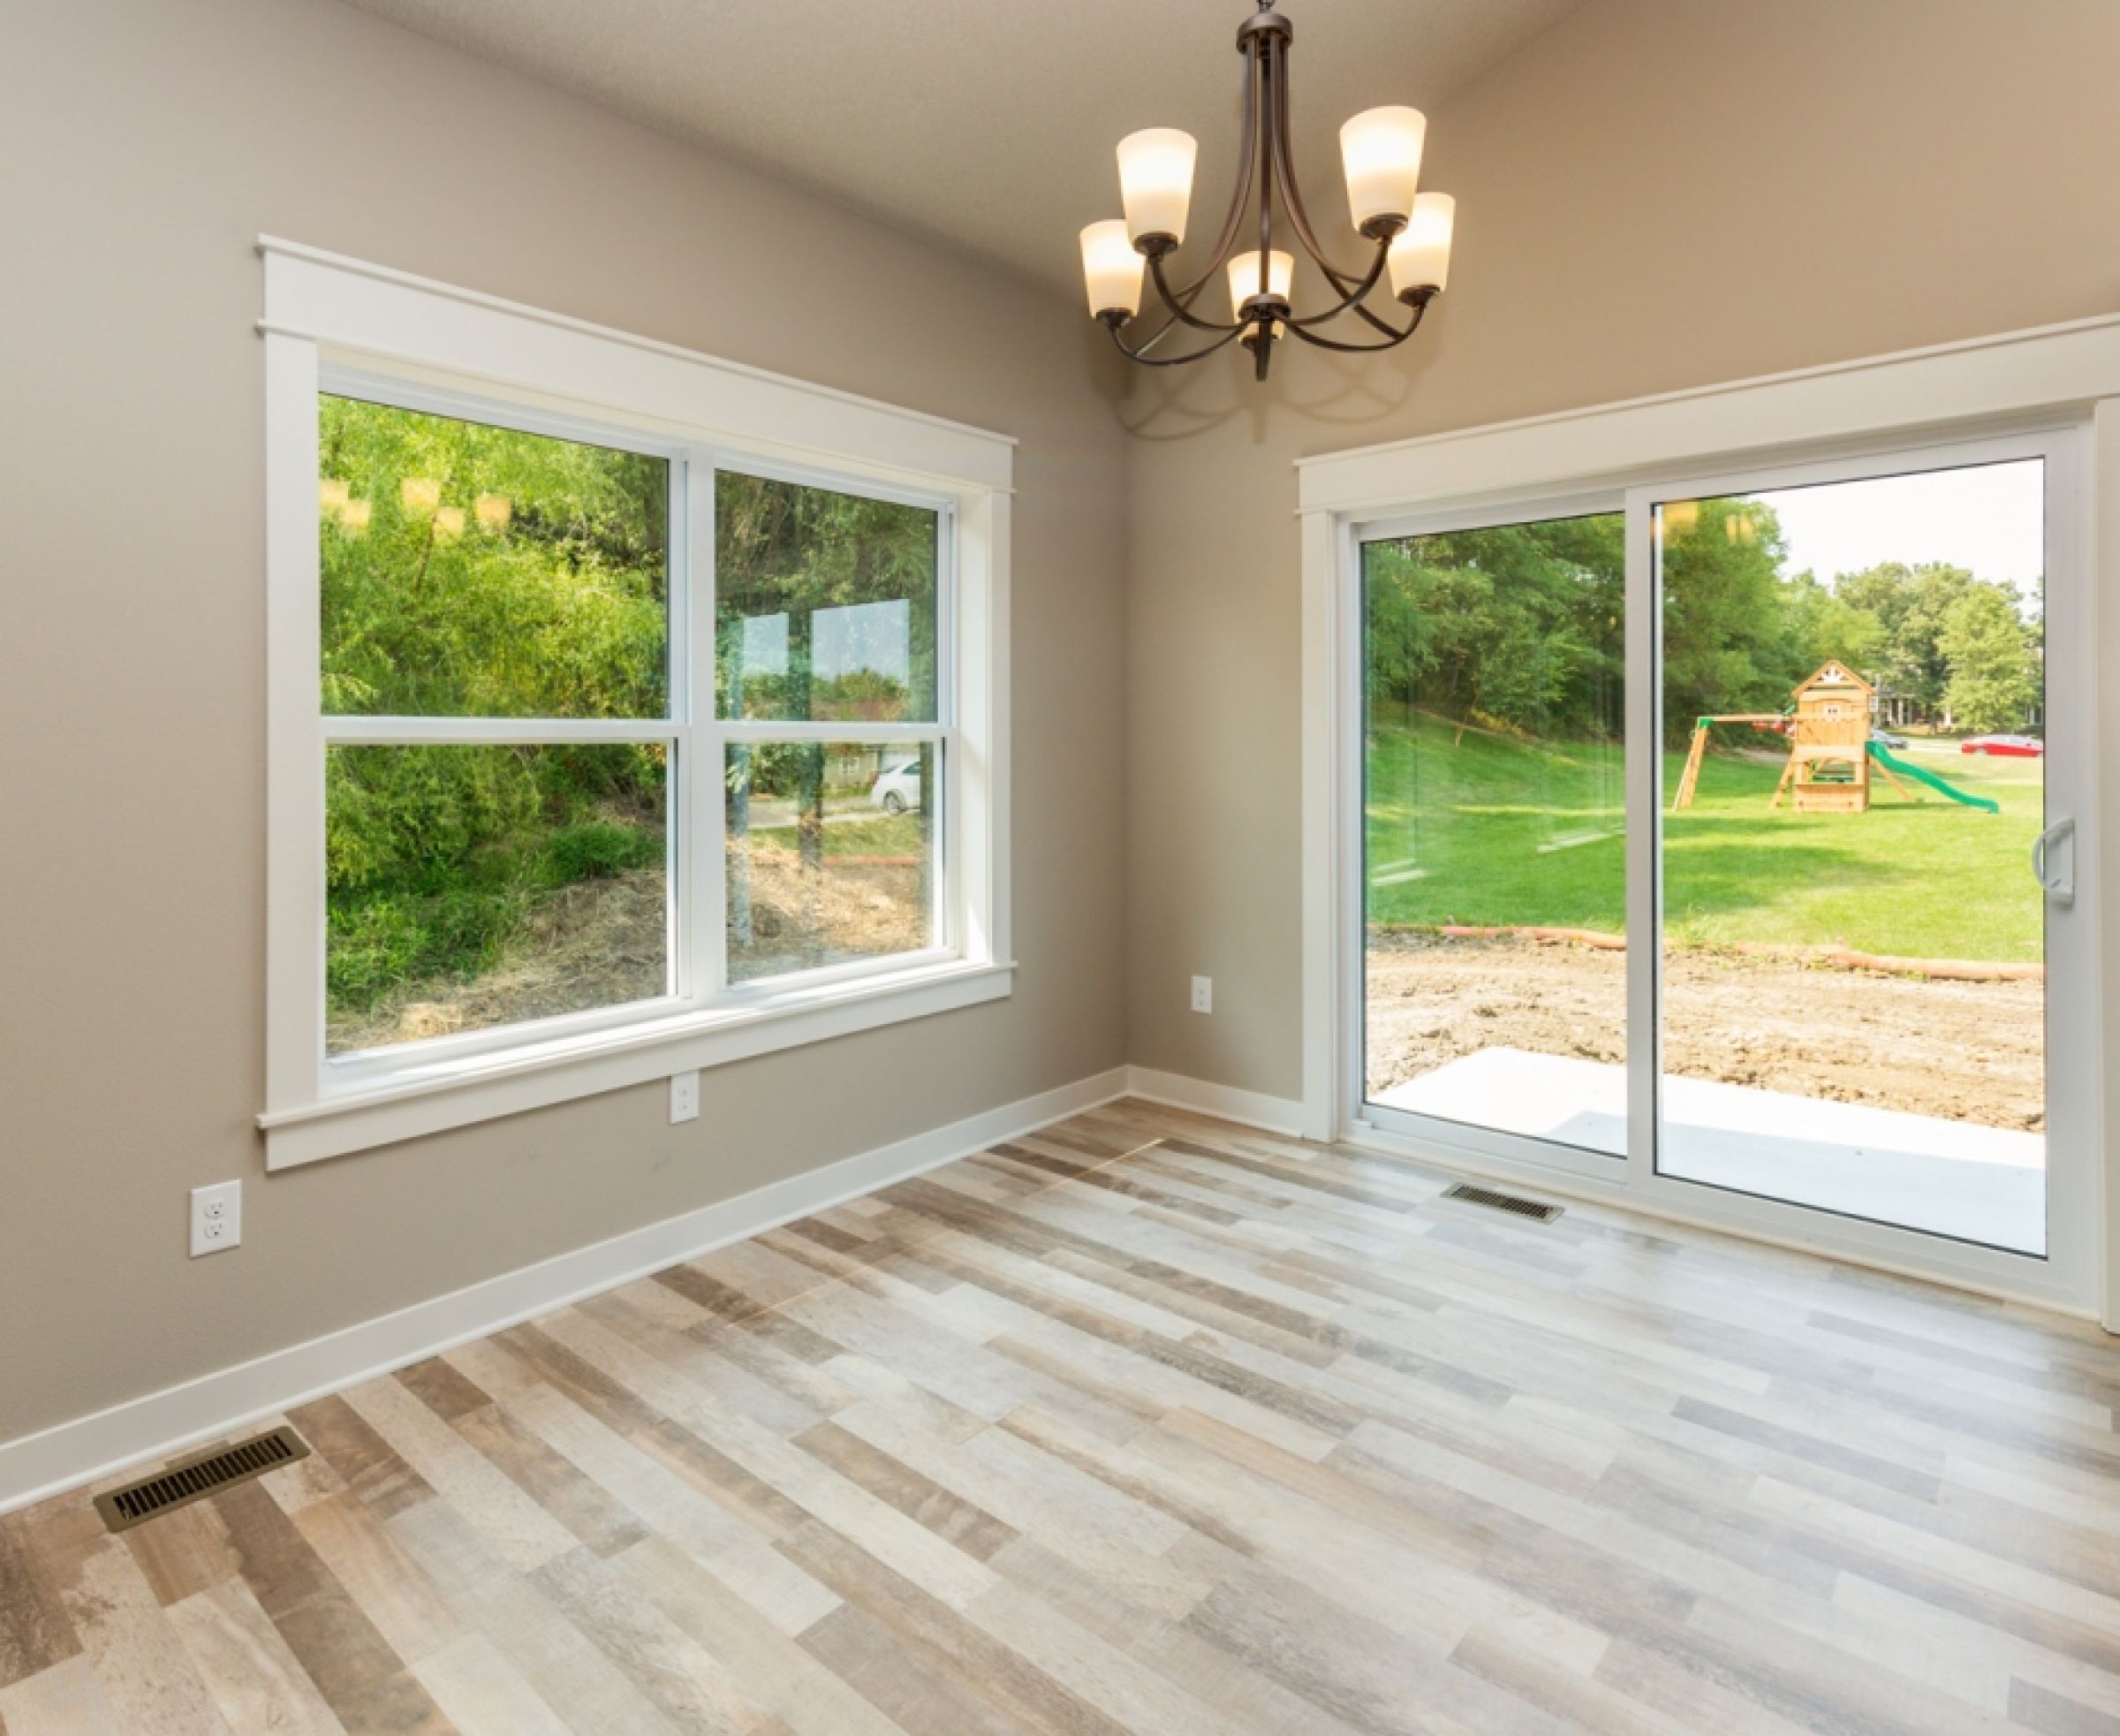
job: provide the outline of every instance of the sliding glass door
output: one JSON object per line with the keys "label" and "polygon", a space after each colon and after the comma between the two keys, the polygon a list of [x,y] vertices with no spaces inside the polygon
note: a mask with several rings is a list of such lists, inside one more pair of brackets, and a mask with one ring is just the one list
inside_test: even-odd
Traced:
{"label": "sliding glass door", "polygon": [[1919,1260],[2045,1259],[2091,1197],[2083,1178],[2057,1173],[2094,1112],[2096,1059],[2076,1042],[2093,967],[2070,816],[2087,812],[2088,656],[2073,436],[2060,431],[1634,486],[1548,509],[1378,523],[1358,533],[1360,772],[1357,1124],[1478,1159],[1573,1171],[1669,1210]]}
{"label": "sliding glass door", "polygon": [[1362,546],[1365,705],[1365,1099],[1473,1130],[1498,1130],[1610,1158],[1624,1158],[1626,1028],[1624,661],[1624,518],[1608,512],[1371,540]]}
{"label": "sliding glass door", "polygon": [[1848,477],[1656,501],[1651,527],[1662,636],[1662,1129],[1654,1160],[1663,1176],[2035,1255],[2047,1248],[2045,899],[2030,862],[2046,822],[2045,460],[2036,458]]}

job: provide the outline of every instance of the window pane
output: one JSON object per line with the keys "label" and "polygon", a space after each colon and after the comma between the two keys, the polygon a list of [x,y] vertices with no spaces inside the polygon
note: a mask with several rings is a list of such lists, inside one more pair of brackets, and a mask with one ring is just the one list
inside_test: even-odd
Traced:
{"label": "window pane", "polygon": [[933,921],[939,754],[935,747],[814,742],[731,746],[727,751],[728,974],[731,982],[917,951],[936,943]]}
{"label": "window pane", "polygon": [[777,721],[925,722],[937,719],[937,554],[939,516],[935,511],[723,471],[716,476],[717,705],[720,716]]}
{"label": "window pane", "polygon": [[329,715],[636,717],[667,716],[669,462],[649,456],[328,395],[320,398],[322,709]]}
{"label": "window pane", "polygon": [[1365,691],[1366,1100],[1384,1106],[1624,1156],[1626,1132],[1625,845],[1623,700],[1624,517],[1609,514],[1367,542],[1363,547]]}
{"label": "window pane", "polygon": [[649,999],[670,993],[669,895],[665,834],[668,751],[662,744],[580,746],[340,746],[327,753],[328,1051],[336,1054]]}

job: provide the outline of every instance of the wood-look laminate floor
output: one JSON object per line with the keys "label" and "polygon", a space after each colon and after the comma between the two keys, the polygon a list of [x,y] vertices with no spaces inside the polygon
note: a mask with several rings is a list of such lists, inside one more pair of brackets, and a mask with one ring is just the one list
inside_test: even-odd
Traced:
{"label": "wood-look laminate floor", "polygon": [[92,1731],[937,1732],[2120,1732],[2120,1353],[2093,1328],[1584,1207],[1544,1227],[1438,1200],[1444,1178],[1414,1165],[1124,1103],[293,1412],[312,1459],[115,1537],[80,1492],[0,1520],[0,1724],[10,1736]]}

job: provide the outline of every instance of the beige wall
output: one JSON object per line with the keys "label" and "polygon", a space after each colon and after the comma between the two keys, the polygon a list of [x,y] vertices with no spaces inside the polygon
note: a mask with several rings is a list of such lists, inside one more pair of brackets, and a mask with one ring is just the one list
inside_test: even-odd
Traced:
{"label": "beige wall", "polygon": [[[327,0],[99,0],[7,8],[0,102],[0,1441],[1122,1062],[1122,440],[1094,371],[1105,364],[1069,302],[922,246]],[[266,1178],[251,1117],[262,1106],[263,757],[261,271],[250,243],[261,230],[1017,435],[1014,886],[1019,981],[1011,1001],[709,1073],[700,1121],[673,1129],[654,1086]],[[186,1190],[233,1176],[247,1181],[245,1246],[200,1262],[186,1258]]]}
{"label": "beige wall", "polygon": [[[2120,4],[2089,0],[1593,0],[1431,116],[1427,183],[1458,195],[1459,228],[1451,287],[1424,334],[1382,363],[1342,367],[1314,350],[1283,356],[1263,392],[1215,364],[1182,379],[1144,375],[1129,400],[1128,705],[1131,1061],[1289,1099],[1300,1095],[1298,552],[1292,461],[1306,454],[2085,315],[2120,308],[2120,134],[2112,123],[2112,69],[2120,64]],[[1196,971],[1215,978],[1213,1016],[1188,1012],[1187,980]]]}
{"label": "beige wall", "polygon": [[[1223,367],[1122,382],[1071,302],[976,269],[326,0],[102,0],[11,10],[0,75],[0,497],[8,507],[0,576],[0,1440],[1128,1060],[1284,1097],[1300,1090],[1296,457],[1372,441],[2112,309],[2120,300],[2120,141],[2109,119],[2120,5],[2094,0],[1594,0],[1433,117],[1431,180],[1461,199],[1456,280],[1427,337],[1378,367],[1291,355],[1263,393]],[[651,1087],[265,1179],[251,1118],[261,1101],[263,785],[259,271],[249,241],[263,230],[1020,435],[1015,572],[1015,901],[1020,982],[1012,1001],[710,1073],[700,1122],[672,1130]],[[250,1182],[244,1248],[198,1263],[184,1257],[185,1190],[235,1175]],[[1215,976],[1215,1013],[1185,1011],[1192,973]]]}

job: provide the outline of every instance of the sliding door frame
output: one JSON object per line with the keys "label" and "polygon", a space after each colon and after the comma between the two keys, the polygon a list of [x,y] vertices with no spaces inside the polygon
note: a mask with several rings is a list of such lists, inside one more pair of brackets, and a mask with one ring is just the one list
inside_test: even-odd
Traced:
{"label": "sliding door frame", "polygon": [[[2120,734],[2120,705],[2093,688],[2098,638],[2120,638],[2095,606],[2098,579],[2120,571],[2120,456],[2096,449],[2093,428],[2120,426],[2120,321],[2103,320],[1317,459],[1301,466],[1305,563],[1305,1132],[1431,1158],[1445,1164],[2060,1308],[2116,1319],[2105,1178],[2111,1105],[2103,1099],[2098,869],[2101,807],[2092,744]],[[2049,1242],[2045,1258],[2010,1254],[1657,1174],[1654,1150],[1661,1085],[1661,616],[1647,532],[1648,503],[2033,456],[2047,459],[2049,819],[2076,819],[2075,902],[2063,911],[2049,902]],[[1625,1162],[1518,1136],[1379,1109],[1363,1101],[1363,844],[1361,542],[1392,536],[1622,509],[1629,511],[1626,654],[1629,1153]],[[2104,495],[2109,541],[2098,543],[2094,502]]]}

